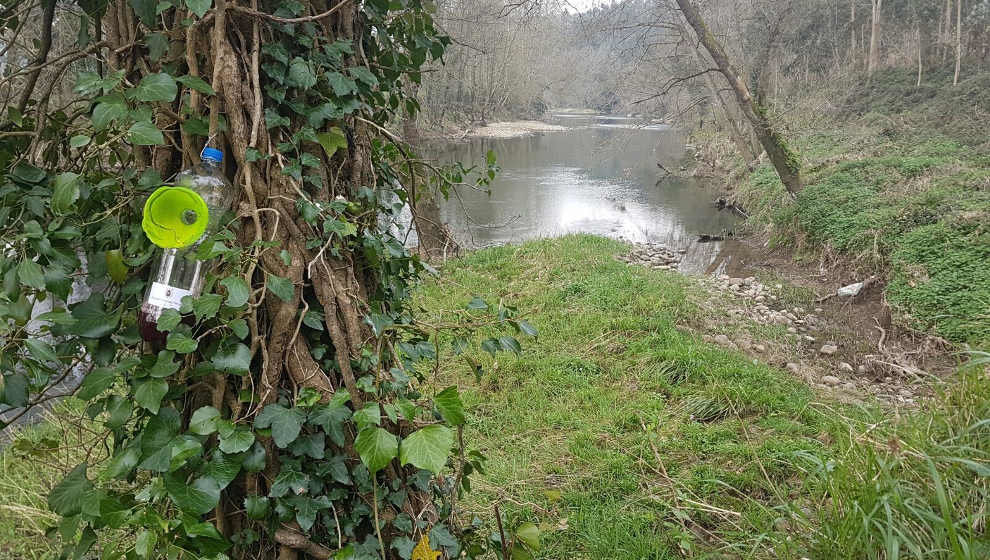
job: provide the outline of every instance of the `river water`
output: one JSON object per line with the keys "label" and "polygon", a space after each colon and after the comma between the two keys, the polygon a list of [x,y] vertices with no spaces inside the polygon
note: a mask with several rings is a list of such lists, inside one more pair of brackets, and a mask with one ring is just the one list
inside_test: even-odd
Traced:
{"label": "river water", "polygon": [[578,232],[598,234],[635,242],[652,242],[687,251],[679,268],[684,272],[701,273],[714,260],[721,247],[719,242],[701,243],[698,235],[731,231],[736,220],[730,213],[717,211],[712,204],[712,194],[691,179],[668,176],[656,163],[676,172],[685,155],[684,135],[666,125],[643,124],[632,118],[556,113],[548,122],[570,127],[567,131],[546,132],[539,135],[505,139],[478,138],[444,145],[440,151],[440,159],[484,167],[486,152],[494,150],[501,171],[490,185],[490,194],[465,188],[440,205],[440,216],[463,247],[474,248]]}

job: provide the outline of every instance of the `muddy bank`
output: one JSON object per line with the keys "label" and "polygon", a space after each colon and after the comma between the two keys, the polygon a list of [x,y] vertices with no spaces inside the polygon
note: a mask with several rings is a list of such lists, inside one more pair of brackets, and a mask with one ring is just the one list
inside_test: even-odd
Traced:
{"label": "muddy bank", "polygon": [[[789,255],[770,251],[756,239],[738,238],[724,244],[721,252],[699,283],[702,290],[700,305],[707,310],[705,322],[695,327],[706,341],[750,355],[753,359],[785,369],[823,392],[833,393],[842,400],[860,401],[869,396],[895,406],[915,407],[919,397],[930,393],[934,383],[955,371],[960,362],[951,345],[941,339],[891,322],[891,312],[883,298],[882,284],[874,283],[852,297],[834,296],[838,288],[860,279],[850,270],[798,264]],[[632,265],[662,270],[675,270],[679,248],[659,245],[636,245],[619,259]]]}

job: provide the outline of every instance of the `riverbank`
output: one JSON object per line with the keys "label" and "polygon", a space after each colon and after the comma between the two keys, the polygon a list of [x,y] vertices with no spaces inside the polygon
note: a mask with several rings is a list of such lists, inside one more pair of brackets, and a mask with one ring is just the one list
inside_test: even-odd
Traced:
{"label": "riverbank", "polygon": [[[663,269],[672,255],[659,254],[643,267],[642,249],[632,265],[621,260],[633,247],[597,236],[569,236],[483,250],[446,264],[439,279],[421,289],[420,300],[432,322],[459,311],[474,294],[512,304],[541,332],[518,356],[473,354],[485,367],[486,375],[476,380],[467,361],[444,361],[440,375],[461,387],[471,418],[465,440],[488,457],[485,474],[475,477],[462,516],[492,520],[492,506],[499,503],[510,527],[527,520],[542,527],[544,548],[539,557],[634,559],[722,555],[751,558],[864,558],[894,546],[927,554],[953,547],[949,539],[962,538],[974,551],[988,543],[984,521],[987,490],[972,469],[985,469],[990,456],[986,430],[963,430],[990,414],[990,378],[975,370],[950,375],[947,385],[932,385],[910,403],[859,393],[854,404],[842,394],[845,388],[789,370],[775,355],[793,342],[784,323],[751,321],[747,313],[731,313],[750,292],[773,297],[781,309],[804,308],[814,314],[810,291],[760,278],[711,283]],[[823,318],[819,332],[842,329]],[[833,360],[815,343],[815,352],[824,363]]]}
{"label": "riverbank", "polygon": [[[916,87],[913,72],[885,69],[868,82],[848,84],[842,92],[817,91],[795,96],[794,108],[784,116],[789,141],[798,149],[803,161],[805,186],[795,201],[784,190],[770,165],[763,163],[750,173],[734,155],[726,139],[705,134],[698,135],[703,170],[721,169],[732,200],[749,212],[748,231],[771,247],[822,270],[834,271],[839,282],[851,283],[875,277],[883,305],[888,307],[895,323],[976,347],[990,345],[990,168],[990,146],[985,135],[985,125],[990,122],[990,75],[969,76],[956,87],[942,87],[952,74],[934,73],[925,77],[933,86]],[[960,106],[975,106],[975,114],[959,112]]]}

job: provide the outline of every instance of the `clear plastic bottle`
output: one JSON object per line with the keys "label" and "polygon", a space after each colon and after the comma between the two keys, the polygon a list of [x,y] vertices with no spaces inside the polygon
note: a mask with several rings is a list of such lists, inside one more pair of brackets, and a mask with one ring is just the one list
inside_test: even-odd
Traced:
{"label": "clear plastic bottle", "polygon": [[172,184],[161,187],[152,194],[145,205],[142,226],[149,238],[163,249],[154,266],[138,316],[139,331],[145,340],[157,344],[165,343],[165,334],[157,329],[158,320],[165,309],[180,309],[182,297],[200,295],[203,282],[204,263],[194,257],[202,240],[218,229],[223,214],[231,208],[235,194],[233,187],[223,174],[220,166],[223,156],[222,151],[212,148],[204,148],[201,163],[178,174]]}

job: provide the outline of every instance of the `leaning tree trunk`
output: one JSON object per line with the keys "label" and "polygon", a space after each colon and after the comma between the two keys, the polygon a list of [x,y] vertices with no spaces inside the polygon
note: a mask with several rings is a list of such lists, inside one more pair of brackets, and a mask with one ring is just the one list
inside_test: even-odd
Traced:
{"label": "leaning tree trunk", "polygon": [[783,184],[791,194],[795,194],[801,190],[800,164],[797,155],[788,147],[779,133],[770,122],[765,108],[756,103],[741,75],[731,63],[725,50],[708,29],[696,7],[690,0],[676,0],[688,22],[695,31],[700,41],[715,62],[720,72],[728,81],[744,114],[751,124],[753,130],[769,157]]}

